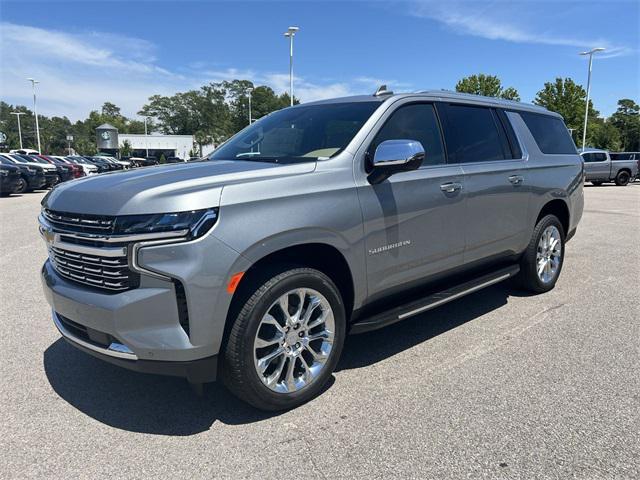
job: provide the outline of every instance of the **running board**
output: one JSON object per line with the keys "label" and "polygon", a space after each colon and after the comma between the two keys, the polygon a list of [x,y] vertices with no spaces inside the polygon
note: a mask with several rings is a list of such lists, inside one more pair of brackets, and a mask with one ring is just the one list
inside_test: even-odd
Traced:
{"label": "running board", "polygon": [[458,285],[411,302],[364,319],[353,324],[350,330],[350,334],[357,334],[379,329],[422,313],[472,293],[500,282],[516,275],[520,269],[518,265],[513,265],[482,276]]}

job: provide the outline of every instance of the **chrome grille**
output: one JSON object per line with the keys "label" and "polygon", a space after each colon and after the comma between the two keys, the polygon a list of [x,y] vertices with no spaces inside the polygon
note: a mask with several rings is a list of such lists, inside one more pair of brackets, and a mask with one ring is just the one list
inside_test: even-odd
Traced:
{"label": "chrome grille", "polygon": [[66,278],[88,286],[116,291],[122,291],[137,287],[139,283],[139,276],[129,269],[126,255],[116,256],[101,256],[73,251],[51,246],[49,250],[49,256],[54,268],[58,273]]}
{"label": "chrome grille", "polygon": [[45,219],[54,227],[67,231],[71,231],[85,233],[107,234],[112,232],[115,222],[115,217],[92,215],[57,212],[45,208],[42,213]]}

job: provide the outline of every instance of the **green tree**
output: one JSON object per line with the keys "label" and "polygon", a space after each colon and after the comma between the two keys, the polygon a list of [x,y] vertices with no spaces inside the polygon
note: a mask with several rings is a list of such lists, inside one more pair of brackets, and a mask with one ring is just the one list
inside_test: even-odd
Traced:
{"label": "green tree", "polygon": [[125,140],[120,148],[119,152],[121,156],[130,156],[131,154],[131,145],[129,141],[130,140]]}
{"label": "green tree", "polygon": [[611,123],[619,130],[621,144],[620,149],[623,151],[640,151],[640,106],[634,101],[630,99],[619,99],[617,111],[611,117]]}
{"label": "green tree", "polygon": [[474,74],[458,81],[455,88],[457,92],[467,93],[492,97],[497,97],[511,100],[520,101],[520,96],[514,87],[503,88],[500,80],[497,76],[481,74]]}
{"label": "green tree", "polygon": [[593,147],[614,151],[619,151],[621,146],[621,139],[619,131],[610,119],[595,118],[592,122],[592,124],[588,126],[589,145]]}
{"label": "green tree", "polygon": [[[563,117],[566,125],[572,132],[573,138],[576,145],[581,146],[585,110],[586,94],[585,90],[581,85],[577,84],[570,78],[556,78],[554,82],[548,82],[544,84],[544,88],[538,92],[533,103],[544,107],[551,111],[558,113]],[[595,123],[598,117],[598,112],[594,109],[591,100],[589,103],[589,119],[587,135],[587,143],[589,146],[598,127]]]}

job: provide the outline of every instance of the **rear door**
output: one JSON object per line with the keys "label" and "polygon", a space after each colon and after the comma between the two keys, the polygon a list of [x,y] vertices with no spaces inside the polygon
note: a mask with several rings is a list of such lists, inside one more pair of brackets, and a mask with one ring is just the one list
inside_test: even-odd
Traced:
{"label": "rear door", "polygon": [[[369,297],[374,298],[384,293],[393,293],[421,283],[432,275],[460,266],[463,260],[464,240],[464,194],[462,169],[458,166],[447,164],[438,116],[433,103],[412,101],[399,106],[381,119],[382,126],[363,145],[367,152],[361,156],[367,159],[356,174],[358,181],[358,193],[363,213]],[[365,179],[377,145],[384,141],[393,139],[418,140],[423,146],[427,155],[422,166],[417,170],[395,174],[380,184],[371,185]]]}
{"label": "rear door", "polygon": [[489,107],[468,104],[444,103],[437,105],[442,115],[449,161],[453,162],[463,168],[466,206],[464,223],[465,241],[464,263],[468,264],[476,261],[521,251],[528,231],[527,214],[531,187],[527,184],[526,162],[511,126],[504,112]]}

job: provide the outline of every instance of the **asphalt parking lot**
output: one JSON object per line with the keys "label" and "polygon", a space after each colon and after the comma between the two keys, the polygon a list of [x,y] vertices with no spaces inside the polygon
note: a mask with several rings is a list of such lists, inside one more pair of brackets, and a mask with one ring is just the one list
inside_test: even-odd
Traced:
{"label": "asphalt parking lot", "polygon": [[575,238],[569,243],[563,273],[555,290],[539,297],[524,296],[503,283],[381,331],[350,337],[333,381],[321,397],[294,411],[274,415],[253,411],[215,384],[207,387],[203,398],[195,397],[184,380],[138,374],[105,364],[72,348],[59,338],[40,288],[39,269],[47,254],[35,228],[42,192],[0,199],[0,316],[3,324],[0,333],[0,478],[180,477],[185,478],[341,478],[345,477],[448,478],[640,478],[640,182],[627,187],[585,187],[585,213]]}

